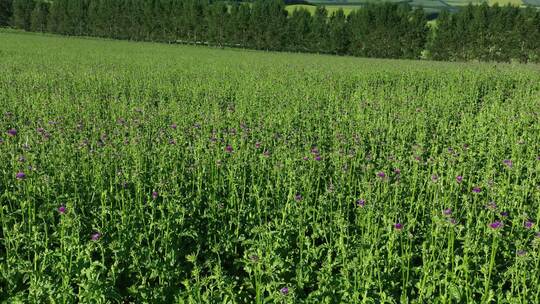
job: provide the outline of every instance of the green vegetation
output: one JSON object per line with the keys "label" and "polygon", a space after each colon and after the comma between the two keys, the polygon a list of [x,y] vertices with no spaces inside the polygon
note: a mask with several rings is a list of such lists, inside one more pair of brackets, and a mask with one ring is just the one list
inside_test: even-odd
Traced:
{"label": "green vegetation", "polygon": [[533,65],[458,64],[262,52],[159,44],[71,38],[15,32],[0,32],[0,172],[0,300],[9,303],[495,303],[540,303],[540,123],[540,67]]}
{"label": "green vegetation", "polygon": [[[259,0],[247,3],[210,2],[206,0],[162,0],[157,2],[142,0],[85,0],[81,1],[59,0],[52,2],[43,2],[32,0],[13,0],[11,22],[14,27],[29,31],[48,32],[66,35],[103,37],[108,38],[175,43],[202,44],[223,47],[227,46],[265,50],[321,53],[365,57],[411,59],[432,59],[444,61],[499,61],[540,62],[540,11],[532,8],[523,9],[512,6],[490,6],[486,3],[478,6],[469,5],[455,12],[443,11],[437,21],[441,26],[433,26],[427,22],[438,8],[423,0],[408,3],[365,3],[360,10],[354,2],[349,3],[346,10],[304,5],[286,6],[283,0]],[[412,8],[423,4],[426,9]]]}

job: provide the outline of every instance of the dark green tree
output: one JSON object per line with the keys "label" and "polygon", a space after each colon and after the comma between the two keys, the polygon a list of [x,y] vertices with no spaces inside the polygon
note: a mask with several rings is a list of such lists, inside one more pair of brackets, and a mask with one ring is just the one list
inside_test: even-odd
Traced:
{"label": "dark green tree", "polygon": [[11,22],[13,12],[12,11],[12,0],[0,0],[0,26],[6,26],[10,24]]}
{"label": "dark green tree", "polygon": [[45,32],[47,29],[47,22],[49,10],[49,3],[45,2],[36,2],[33,10],[31,14],[31,30],[37,32]]}
{"label": "dark green tree", "polygon": [[18,28],[26,30],[31,30],[31,16],[34,6],[34,0],[13,0],[13,25]]}

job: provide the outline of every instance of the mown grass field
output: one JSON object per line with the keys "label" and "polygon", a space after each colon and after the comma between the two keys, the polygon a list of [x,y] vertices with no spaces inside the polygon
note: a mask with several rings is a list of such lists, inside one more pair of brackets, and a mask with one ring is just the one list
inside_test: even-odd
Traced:
{"label": "mown grass field", "polygon": [[7,303],[421,303],[540,303],[540,123],[540,71],[538,66],[445,63],[349,58],[70,38],[0,31],[0,227],[0,300]]}

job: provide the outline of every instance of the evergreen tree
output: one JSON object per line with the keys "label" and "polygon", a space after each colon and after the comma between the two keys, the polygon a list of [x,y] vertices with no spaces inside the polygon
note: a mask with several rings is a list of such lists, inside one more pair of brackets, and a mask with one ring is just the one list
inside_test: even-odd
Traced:
{"label": "evergreen tree", "polygon": [[227,6],[222,2],[218,2],[209,6],[206,13],[207,33],[207,37],[210,44],[221,46],[225,45],[226,34],[226,30],[228,26],[229,19],[228,10]]}
{"label": "evergreen tree", "polygon": [[430,43],[428,45],[428,49],[430,58],[436,60],[453,60],[452,49],[453,42],[452,41],[454,28],[452,24],[451,16],[447,10],[443,10],[439,15],[437,19],[437,23],[432,30],[431,39]]}
{"label": "evergreen tree", "polygon": [[329,37],[328,16],[328,12],[324,6],[317,6],[314,15],[312,19],[311,29],[309,37],[309,47],[312,52],[329,53]]}
{"label": "evergreen tree", "polygon": [[310,43],[309,39],[311,38],[311,25],[313,24],[312,17],[308,10],[302,8],[300,9],[295,9],[289,19],[288,26],[287,37],[286,41],[287,45],[286,49],[294,51],[299,51],[306,52],[310,51]]}
{"label": "evergreen tree", "polygon": [[31,16],[34,6],[34,0],[13,0],[13,25],[18,28],[26,30],[31,30]]}
{"label": "evergreen tree", "polygon": [[12,0],[0,0],[0,26],[6,26],[10,24],[12,16]]}
{"label": "evergreen tree", "polygon": [[47,21],[49,8],[48,6],[49,4],[45,2],[36,2],[33,10],[31,14],[31,30],[37,32],[45,32],[47,29]]}
{"label": "evergreen tree", "polygon": [[349,48],[350,40],[350,35],[348,25],[347,27],[346,16],[341,8],[333,13],[329,21],[330,43],[330,53],[342,55],[346,54]]}

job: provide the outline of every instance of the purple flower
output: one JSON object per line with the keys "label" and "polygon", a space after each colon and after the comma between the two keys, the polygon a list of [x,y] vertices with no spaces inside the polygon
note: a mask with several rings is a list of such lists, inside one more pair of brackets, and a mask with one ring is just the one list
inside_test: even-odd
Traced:
{"label": "purple flower", "polygon": [[385,178],[386,176],[386,175],[383,171],[379,171],[376,175],[380,178]]}
{"label": "purple flower", "polygon": [[356,202],[356,204],[360,207],[364,207],[365,205],[365,200],[363,199],[358,199]]}
{"label": "purple flower", "polygon": [[233,151],[233,149],[231,145],[227,145],[225,148],[225,151],[228,153],[232,153]]}
{"label": "purple flower", "polygon": [[394,172],[396,175],[400,175],[401,174],[401,170],[399,168],[395,168],[397,169],[394,169]]}
{"label": "purple flower", "polygon": [[26,174],[23,172],[18,172],[16,175],[16,179],[21,180],[25,179],[26,178]]}
{"label": "purple flower", "polygon": [[45,131],[45,129],[41,127],[38,127],[37,130],[38,133],[44,133]]}
{"label": "purple flower", "polygon": [[288,287],[284,287],[280,289],[280,293],[283,295],[287,295],[289,292],[289,291]]}
{"label": "purple flower", "polygon": [[452,210],[449,208],[448,208],[444,210],[443,213],[445,216],[448,216],[452,214]]}
{"label": "purple flower", "polygon": [[321,159],[322,159],[320,155],[316,155],[315,158],[316,161],[321,161]]}
{"label": "purple flower", "polygon": [[508,159],[504,159],[506,160],[503,160],[503,163],[509,167],[511,168],[513,165],[513,164],[512,160]]}
{"label": "purple flower", "polygon": [[258,150],[261,146],[261,143],[260,142],[256,142],[255,145],[255,146]]}
{"label": "purple flower", "polygon": [[316,155],[319,154],[319,151],[317,147],[314,147],[311,149],[311,153]]}
{"label": "purple flower", "polygon": [[101,237],[102,236],[101,233],[97,232],[93,233],[91,236],[91,240],[94,241],[98,241]]}
{"label": "purple flower", "polygon": [[453,218],[449,218],[448,221],[453,225],[455,225],[457,223],[455,219]]}
{"label": "purple flower", "polygon": [[505,211],[501,212],[500,211],[500,215],[503,217],[508,217],[509,213],[507,212],[503,212]]}
{"label": "purple flower", "polygon": [[159,195],[157,191],[153,191],[152,194],[152,199],[156,200],[157,199]]}
{"label": "purple flower", "polygon": [[306,156],[304,156],[303,159],[304,161],[308,161],[310,159]]}
{"label": "purple flower", "polygon": [[501,221],[496,221],[490,224],[489,225],[490,228],[494,229],[498,229],[502,227],[503,225]]}
{"label": "purple flower", "polygon": [[531,220],[527,220],[526,222],[525,220],[524,227],[527,229],[531,229],[534,225],[534,224]]}
{"label": "purple flower", "polygon": [[171,128],[175,130],[177,129],[177,125],[174,123],[170,125],[170,129]]}
{"label": "purple flower", "polygon": [[62,205],[57,208],[59,209],[57,209],[60,214],[65,214],[66,212],[66,207],[63,205]]}
{"label": "purple flower", "polygon": [[524,250],[517,250],[516,253],[518,256],[524,256],[528,253]]}
{"label": "purple flower", "polygon": [[474,187],[472,190],[472,192],[476,193],[480,193],[481,192],[481,188],[479,187]]}
{"label": "purple flower", "polygon": [[403,224],[399,223],[395,223],[394,226],[395,229],[398,230],[402,230],[403,228]]}
{"label": "purple flower", "polygon": [[463,176],[459,175],[456,177],[456,179],[457,183],[461,183],[463,180]]}
{"label": "purple flower", "polygon": [[303,198],[301,194],[299,193],[298,192],[295,196],[295,200],[298,202],[302,200]]}
{"label": "purple flower", "polygon": [[13,128],[12,128],[8,130],[7,133],[8,135],[13,137],[17,135],[17,130]]}
{"label": "purple flower", "polygon": [[434,182],[437,182],[438,180],[438,175],[435,174],[431,176],[431,180]]}

